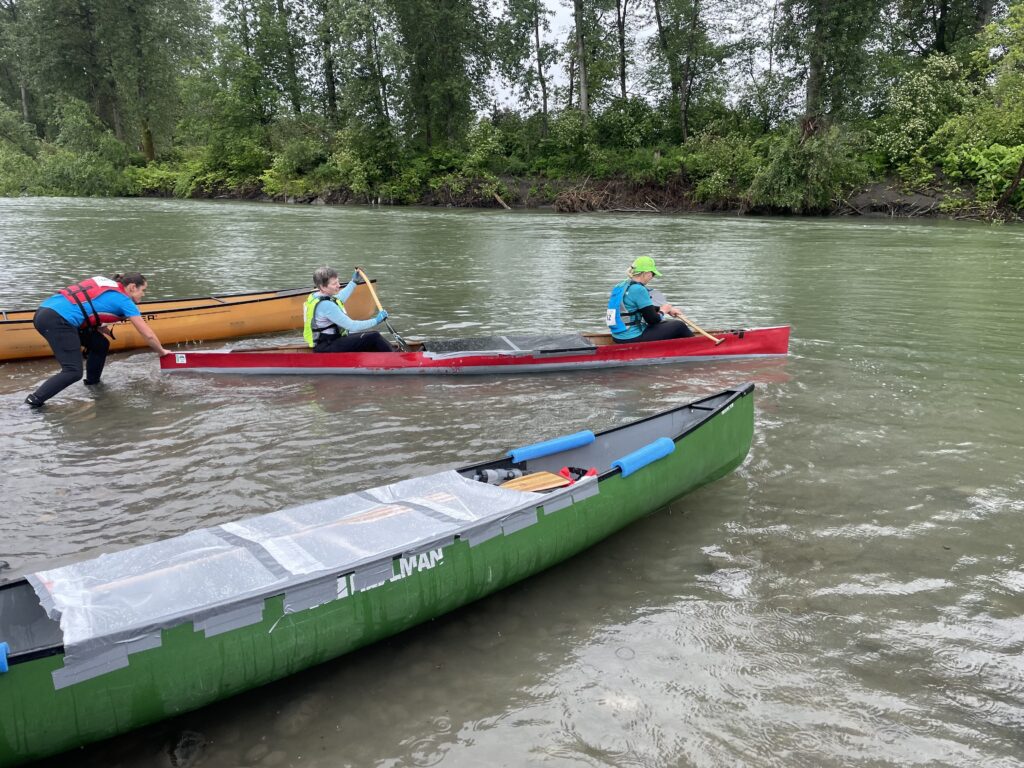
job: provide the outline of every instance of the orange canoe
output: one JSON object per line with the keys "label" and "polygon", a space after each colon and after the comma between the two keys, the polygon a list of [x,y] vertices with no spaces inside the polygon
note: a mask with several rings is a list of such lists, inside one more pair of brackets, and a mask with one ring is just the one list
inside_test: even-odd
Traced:
{"label": "orange canoe", "polygon": [[[195,298],[145,302],[139,305],[142,316],[164,344],[213,340],[292,330],[302,331],[302,306],[311,288],[292,289],[238,294],[226,294]],[[31,323],[35,310],[0,311],[0,362],[48,356],[53,352]],[[146,347],[146,343],[128,320],[111,324],[115,337],[109,349],[116,351]],[[359,284],[346,304],[347,313],[355,319],[365,319],[373,316],[377,310],[366,284]]]}

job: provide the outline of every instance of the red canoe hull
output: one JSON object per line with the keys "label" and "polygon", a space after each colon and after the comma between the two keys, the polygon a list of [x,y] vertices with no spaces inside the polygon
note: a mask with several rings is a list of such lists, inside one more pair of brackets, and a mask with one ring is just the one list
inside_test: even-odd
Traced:
{"label": "red canoe hull", "polygon": [[520,354],[471,353],[437,356],[419,351],[387,353],[314,353],[307,349],[295,347],[284,348],[188,352],[179,352],[161,358],[161,370],[241,374],[351,374],[372,375],[395,374],[499,374],[690,362],[703,362],[741,358],[780,356],[788,354],[790,326],[776,327],[717,332],[723,343],[717,344],[701,336],[666,341],[630,344],[597,344],[591,349],[566,353],[546,353],[528,352]]}

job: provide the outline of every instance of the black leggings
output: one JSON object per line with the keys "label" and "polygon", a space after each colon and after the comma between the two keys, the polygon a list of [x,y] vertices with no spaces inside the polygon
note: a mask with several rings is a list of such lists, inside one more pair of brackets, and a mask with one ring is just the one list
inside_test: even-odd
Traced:
{"label": "black leggings", "polygon": [[675,320],[664,320],[655,325],[649,325],[640,336],[625,340],[613,339],[617,343],[632,343],[658,341],[680,338],[691,338],[694,334],[685,323]]}
{"label": "black leggings", "polygon": [[378,331],[370,331],[362,333],[350,334],[334,338],[327,337],[325,341],[323,336],[314,348],[314,352],[390,352],[394,351],[392,347]]}
{"label": "black leggings", "polygon": [[91,329],[81,332],[52,309],[40,307],[34,315],[33,325],[48,343],[61,367],[61,371],[44,382],[33,394],[39,403],[44,402],[83,377],[83,362],[82,347],[86,347],[87,355],[84,367],[87,383],[97,383],[101,377],[109,347],[109,341],[103,334]]}

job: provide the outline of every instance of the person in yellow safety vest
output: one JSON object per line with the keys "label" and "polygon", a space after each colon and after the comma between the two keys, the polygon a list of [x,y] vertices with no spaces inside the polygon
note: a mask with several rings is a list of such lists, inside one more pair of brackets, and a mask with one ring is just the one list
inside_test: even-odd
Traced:
{"label": "person in yellow safety vest", "polygon": [[352,320],[345,311],[344,302],[355,290],[358,273],[354,272],[351,280],[342,287],[336,270],[325,266],[314,271],[313,280],[316,289],[306,300],[303,311],[304,327],[303,333],[306,343],[316,352],[390,352],[394,349],[379,332],[369,330],[384,321],[388,315],[382,309],[375,317],[362,321]]}
{"label": "person in yellow safety vest", "polygon": [[662,294],[648,287],[648,283],[656,276],[660,277],[661,273],[657,270],[654,259],[648,256],[636,258],[627,272],[628,279],[620,282],[612,290],[608,300],[606,321],[615,343],[630,343],[656,341],[690,337],[693,333],[685,323],[668,318],[680,312],[668,302]]}

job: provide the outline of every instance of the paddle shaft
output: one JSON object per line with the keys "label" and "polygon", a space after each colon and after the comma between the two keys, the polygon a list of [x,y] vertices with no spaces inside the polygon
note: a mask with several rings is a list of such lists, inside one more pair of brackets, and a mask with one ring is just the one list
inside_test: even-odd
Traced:
{"label": "paddle shaft", "polygon": [[685,323],[698,333],[712,341],[717,345],[722,343],[725,339],[715,337],[707,332],[686,317],[683,313],[676,310],[673,314],[679,319]]}
{"label": "paddle shaft", "polygon": [[[372,298],[379,311],[384,311],[380,301],[371,282],[365,273],[361,268],[357,267],[356,271],[363,280],[369,290]],[[386,317],[384,323],[397,342],[402,351],[409,351],[408,345],[392,326]]]}

